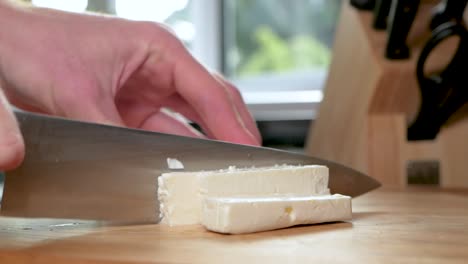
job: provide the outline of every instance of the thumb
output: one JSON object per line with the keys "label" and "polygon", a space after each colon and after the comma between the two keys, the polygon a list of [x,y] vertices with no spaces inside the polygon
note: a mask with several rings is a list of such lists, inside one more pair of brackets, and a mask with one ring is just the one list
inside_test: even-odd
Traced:
{"label": "thumb", "polygon": [[0,171],[4,171],[13,169],[17,167],[23,161],[25,152],[23,140],[15,118],[10,106],[4,95],[2,90],[0,88]]}

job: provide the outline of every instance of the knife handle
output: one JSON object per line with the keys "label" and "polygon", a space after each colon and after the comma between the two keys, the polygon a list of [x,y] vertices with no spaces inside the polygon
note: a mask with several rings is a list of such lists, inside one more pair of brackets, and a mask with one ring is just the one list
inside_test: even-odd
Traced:
{"label": "knife handle", "polygon": [[373,28],[379,30],[381,30],[386,29],[387,25],[387,20],[390,10],[392,2],[392,0],[376,0],[374,11]]}
{"label": "knife handle", "polygon": [[375,0],[350,0],[351,5],[360,10],[373,10],[373,9],[375,5]]}
{"label": "knife handle", "polygon": [[453,21],[459,24],[462,20],[464,11],[468,2],[468,0],[443,0],[434,8],[433,12],[433,16],[431,20],[430,26],[431,30],[433,30],[442,24],[449,21]]}
{"label": "knife handle", "polygon": [[385,54],[388,59],[405,59],[410,57],[410,51],[406,43],[406,40],[416,15],[420,0],[393,0],[390,11],[390,26],[388,29],[388,39],[386,49],[386,54]]}
{"label": "knife handle", "polygon": [[[434,30],[431,37],[422,50],[417,63],[416,71],[422,99],[419,113],[416,119],[408,128],[407,135],[407,140],[428,140],[435,139],[441,128],[453,114],[468,102],[468,92],[465,74],[468,66],[468,31],[462,24],[458,24],[454,22],[448,22],[441,25]],[[458,37],[460,41],[452,56],[452,60],[440,73],[436,73],[425,75],[424,70],[427,59],[432,52],[437,52],[436,47],[448,38]]]}

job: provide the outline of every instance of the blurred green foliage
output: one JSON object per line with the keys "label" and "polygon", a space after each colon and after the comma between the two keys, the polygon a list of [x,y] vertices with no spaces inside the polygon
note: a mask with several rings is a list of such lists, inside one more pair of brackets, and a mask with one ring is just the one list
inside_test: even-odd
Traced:
{"label": "blurred green foliage", "polygon": [[294,0],[290,1],[280,0],[225,0],[224,14],[225,26],[224,46],[226,55],[224,67],[227,74],[233,76],[245,76],[263,73],[274,73],[300,69],[308,69],[316,67],[327,67],[331,59],[331,49],[342,0]]}
{"label": "blurred green foliage", "polygon": [[311,68],[329,65],[331,55],[329,48],[312,37],[304,35],[298,35],[294,36],[289,40],[282,39],[268,27],[264,26],[259,26],[255,33],[255,38],[258,44],[256,51],[250,55],[239,70],[239,74],[242,76],[255,75],[264,72],[283,72],[291,69],[302,68]]}

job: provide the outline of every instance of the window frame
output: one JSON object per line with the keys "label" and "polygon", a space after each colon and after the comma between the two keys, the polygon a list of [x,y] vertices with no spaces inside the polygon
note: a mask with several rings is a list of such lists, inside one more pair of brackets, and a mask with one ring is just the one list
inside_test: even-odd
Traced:
{"label": "window frame", "polygon": [[[290,120],[311,120],[315,119],[318,108],[323,96],[322,91],[327,78],[328,69],[318,69],[306,71],[281,74],[269,74],[261,75],[249,78],[231,78],[230,80],[241,92],[247,105],[255,119],[261,121]],[[219,72],[225,72],[223,68],[224,63],[223,58],[224,48],[226,39],[224,18],[226,17],[224,0],[193,0],[192,7],[193,22],[197,33],[196,38],[192,46],[193,55],[204,65],[211,70]],[[288,97],[283,96],[287,91]]]}
{"label": "window frame", "polygon": [[[322,91],[326,81],[328,69],[323,69],[311,70],[302,72],[296,71],[290,73],[268,74],[245,78],[231,78],[230,80],[241,92],[248,107],[256,120],[262,121],[283,120],[314,120],[322,97]],[[190,10],[196,34],[195,40],[191,44],[190,49],[194,57],[210,70],[222,73],[227,72],[223,68],[224,63],[225,43],[229,40],[225,30],[226,6],[225,0],[191,0]],[[102,11],[115,11],[115,0],[106,0],[98,3],[88,0],[88,4],[94,2],[94,7]]]}

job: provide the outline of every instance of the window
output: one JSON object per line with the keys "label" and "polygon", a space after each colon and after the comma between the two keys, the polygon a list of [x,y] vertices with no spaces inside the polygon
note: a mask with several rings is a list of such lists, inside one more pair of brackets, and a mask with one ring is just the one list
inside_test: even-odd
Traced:
{"label": "window", "polygon": [[127,19],[136,20],[142,20],[160,22],[168,24],[182,41],[190,48],[195,38],[195,31],[191,16],[192,0],[173,0],[169,1],[163,0],[142,0],[138,1],[120,0],[70,0],[66,1],[60,0],[32,0],[33,5],[58,9],[66,11],[77,12],[89,11],[102,12],[116,15]]}
{"label": "window", "polygon": [[137,1],[123,0],[32,0],[33,4],[70,11],[81,12],[87,10],[105,12],[130,19],[163,22],[169,25],[184,42],[198,60],[211,69],[222,72],[238,86],[255,117],[260,120],[273,120],[310,119],[314,117],[315,111],[322,98],[322,91],[331,59],[331,50],[335,28],[342,0],[296,0],[292,1],[276,0],[144,0]]}
{"label": "window", "polygon": [[191,10],[192,1],[188,0],[173,0],[169,1],[165,0],[151,0],[135,2],[136,1],[122,0],[115,0],[115,14],[118,16],[134,20],[143,20],[167,23],[174,31],[181,40],[185,43],[188,48],[192,46],[195,36],[195,29],[193,24],[190,10]]}
{"label": "window", "polygon": [[337,13],[339,8],[339,1],[307,0],[284,1],[280,0],[227,0],[225,6],[225,46],[226,57],[224,61],[225,70],[229,75],[243,78],[268,74],[282,74],[300,71],[308,71],[326,68],[329,64],[331,56],[330,46],[331,47]]}
{"label": "window", "polygon": [[85,11],[88,5],[88,0],[73,0],[69,1],[55,0],[32,0],[32,4],[37,6],[57,9],[65,11],[74,12],[81,12]]}
{"label": "window", "polygon": [[267,120],[276,119],[309,119],[314,117],[316,107],[322,98],[322,91],[331,59],[331,48],[337,20],[341,4],[341,0],[296,0],[292,1],[274,0],[225,0],[223,10],[224,14],[223,63],[224,72],[233,80],[242,91],[247,102],[258,118]]}

